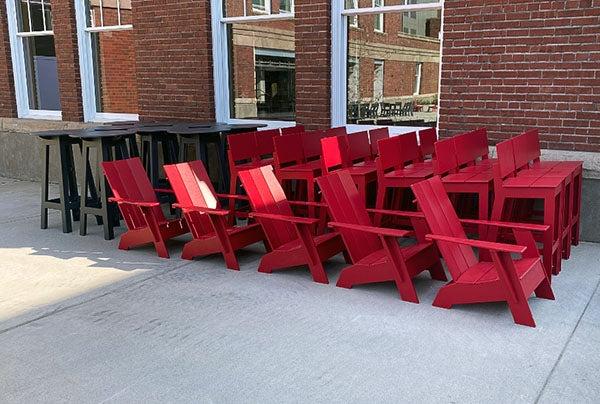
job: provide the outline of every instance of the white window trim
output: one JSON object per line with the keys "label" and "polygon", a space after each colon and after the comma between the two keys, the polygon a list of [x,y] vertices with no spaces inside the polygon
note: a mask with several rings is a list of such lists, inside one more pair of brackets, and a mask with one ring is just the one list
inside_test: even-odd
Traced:
{"label": "white window trim", "polygon": [[94,69],[94,64],[91,40],[91,34],[95,32],[101,32],[121,30],[129,30],[133,29],[133,25],[129,24],[114,26],[108,26],[88,27],[87,23],[85,2],[82,0],[74,0],[75,4],[79,58],[82,92],[82,98],[84,117],[84,122],[139,121],[139,114],[113,113],[98,112],[96,106],[96,95]]}
{"label": "white window trim", "polygon": [[215,115],[216,121],[233,124],[240,123],[255,123],[268,125],[267,128],[280,128],[293,126],[297,123],[293,121],[279,121],[254,119],[238,119],[231,117],[230,102],[229,61],[228,45],[227,24],[242,22],[273,21],[289,20],[294,18],[294,13],[287,13],[233,17],[224,17],[223,0],[211,0],[211,22],[212,36],[213,74],[215,109]]}
{"label": "white window trim", "polygon": [[[389,12],[402,13],[409,11],[428,11],[441,9],[440,52],[440,63],[438,85],[438,98],[437,119],[439,131],[439,107],[441,96],[441,82],[443,41],[444,13],[443,14],[444,0],[440,0],[436,3],[425,3],[353,9],[345,9],[343,1],[331,1],[332,22],[331,27],[332,42],[331,93],[331,127],[345,126],[351,131],[367,130],[376,127],[372,125],[359,125],[347,124],[347,66],[348,16],[370,15]],[[390,133],[395,134],[407,133],[421,129],[416,127],[391,126]]]}
{"label": "white window trim", "polygon": [[415,81],[416,87],[413,93],[413,95],[418,95],[421,93],[422,79],[422,75],[423,63],[421,62],[417,62],[416,64]]}
{"label": "white window trim", "polygon": [[12,63],[16,105],[17,109],[17,117],[27,119],[62,120],[62,111],[40,110],[29,109],[29,96],[27,78],[24,61],[25,57],[23,43],[22,41],[24,37],[39,36],[53,36],[53,31],[40,31],[18,32],[18,24],[16,4],[15,0],[6,0],[7,20]]}
{"label": "white window trim", "polygon": [[[375,14],[374,19],[374,31],[378,33],[384,33],[385,31],[384,20],[385,22],[385,14],[381,13],[377,14]],[[373,8],[377,8],[382,9],[385,5],[385,0],[381,0],[381,6],[376,6],[376,4],[377,0],[372,0],[372,4]],[[381,27],[379,28],[376,27],[376,23],[380,18],[381,20]]]}
{"label": "white window trim", "polygon": [[271,1],[269,0],[265,0],[265,7],[264,9],[256,7],[252,1],[252,8],[253,12],[264,14],[271,14]]}
{"label": "white window trim", "polygon": [[279,9],[280,13],[294,13],[295,11],[295,0],[290,0],[291,11],[290,9],[290,11],[283,9],[281,9],[281,3],[280,1],[280,5]]}

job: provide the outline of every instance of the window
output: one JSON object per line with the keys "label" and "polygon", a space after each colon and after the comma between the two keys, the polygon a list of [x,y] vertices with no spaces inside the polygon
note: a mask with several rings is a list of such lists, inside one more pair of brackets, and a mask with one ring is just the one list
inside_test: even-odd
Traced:
{"label": "window", "polygon": [[377,103],[381,103],[383,101],[384,93],[384,60],[375,60],[374,63],[373,86],[373,102]]}
{"label": "window", "polygon": [[[358,7],[358,0],[345,0],[346,4],[346,9],[357,9]],[[348,23],[351,27],[358,28],[359,24],[358,23],[358,16],[352,16],[348,17]]]}
{"label": "window", "polygon": [[74,0],[76,4],[80,66],[81,73],[85,121],[124,120],[137,120],[138,104],[132,18],[131,0]]}
{"label": "window", "polygon": [[12,16],[9,20],[9,30],[15,85],[16,100],[19,117],[34,117],[39,116],[52,119],[60,119],[61,115],[60,95],[58,82],[57,63],[54,39],[52,15],[50,0],[8,0],[7,5],[8,16]]}
{"label": "window", "polygon": [[[359,8],[350,7],[350,3],[332,4],[332,12],[345,18],[332,18],[332,125],[383,125],[392,127],[396,134],[412,130],[417,126],[434,126],[437,122],[438,116],[440,57],[441,46],[440,38],[442,1],[419,1],[407,4],[403,0],[401,5],[376,4],[383,8],[381,15],[370,7],[370,3],[359,2]],[[358,30],[350,28],[351,18],[360,16],[362,27],[377,26],[379,15],[385,16],[388,31],[385,37],[370,29]],[[411,11],[417,14],[415,19],[410,18]],[[403,23],[408,19],[413,21],[413,25]],[[395,27],[396,31],[392,36],[391,27]]]}
{"label": "window", "polygon": [[290,13],[294,11],[294,1],[292,0],[280,0],[280,7],[279,5],[280,12]]}
{"label": "window", "polygon": [[[381,14],[376,14],[374,20],[374,30],[377,32],[383,33],[384,31],[384,15],[383,13]],[[383,7],[384,5],[384,0],[373,0],[373,7]]]}
{"label": "window", "polygon": [[270,0],[252,0],[252,5],[253,11],[256,11],[264,13],[270,13]]}
{"label": "window", "polygon": [[[295,27],[293,17],[293,2],[280,1],[279,9],[287,9],[278,13],[247,13],[244,0],[212,0],[213,28],[213,43],[221,45],[213,47],[216,113],[217,120],[226,122],[253,121],[267,122],[271,126],[289,126],[295,119]],[[261,2],[253,1],[253,5],[260,3],[269,9],[269,2]]]}

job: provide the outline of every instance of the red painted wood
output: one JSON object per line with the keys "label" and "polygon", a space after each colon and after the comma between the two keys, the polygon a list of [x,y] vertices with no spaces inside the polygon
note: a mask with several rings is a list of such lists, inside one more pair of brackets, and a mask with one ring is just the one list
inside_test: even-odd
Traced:
{"label": "red painted wood", "polygon": [[349,173],[343,171],[320,177],[317,181],[329,208],[330,214],[334,221],[330,225],[340,232],[353,265],[343,270],[338,281],[338,286],[350,288],[356,285],[376,282],[395,281],[402,300],[419,303],[411,279],[423,271],[429,270],[436,279],[443,275],[437,252],[430,242],[418,242],[410,247],[400,248],[395,238],[409,236],[409,232],[403,230],[387,229],[373,226],[362,199]]}
{"label": "red painted wood", "polygon": [[[442,288],[436,297],[433,305],[449,309],[452,305],[499,301],[507,301],[515,322],[519,324],[536,327],[527,300],[534,291],[538,297],[554,299],[549,279],[538,254],[531,233],[523,228],[515,230],[515,238],[527,245],[523,246],[515,246],[481,240],[469,240],[453,208],[440,177],[436,177],[414,184],[412,188],[431,231],[430,239],[435,240],[452,276],[452,281]],[[492,257],[492,262],[479,260],[473,251],[473,247],[479,248],[481,252],[486,252]],[[520,259],[513,259],[510,253],[518,253],[524,256]]]}
{"label": "red painted wood", "polygon": [[259,131],[255,132],[256,142],[256,150],[257,160],[262,160],[266,157],[272,157],[273,153],[274,153],[273,138],[280,136],[280,132],[279,129],[274,129],[270,130]]}
{"label": "red painted wood", "polygon": [[350,160],[354,163],[363,162],[372,160],[371,150],[371,146],[369,140],[369,135],[367,131],[353,133],[348,136],[349,154]]}
{"label": "red painted wood", "polygon": [[419,137],[420,149],[422,158],[428,157],[433,158],[435,157],[435,148],[434,146],[437,141],[437,133],[436,128],[429,128],[424,130],[419,131]]}
{"label": "red painted wood", "polygon": [[390,137],[388,127],[370,130],[369,133],[371,148],[372,158],[376,158],[379,154],[378,142],[383,139],[387,139]]}
{"label": "red painted wood", "polygon": [[291,127],[281,128],[280,133],[281,131],[281,135],[286,135],[294,133],[301,133],[305,131],[305,127],[302,125],[297,125],[293,127]]}
{"label": "red painted wood", "polygon": [[[221,209],[220,203],[203,164],[200,160],[191,162],[171,165],[165,165],[164,169],[178,201],[178,205],[182,210],[186,221],[194,239],[184,246],[182,258],[189,259],[215,254],[222,254],[229,269],[239,270],[239,264],[235,255],[236,251],[264,239],[263,231],[258,224],[252,224],[243,227],[233,226],[226,220],[230,212]],[[231,198],[225,194],[224,198]]]}
{"label": "red painted wood", "polygon": [[127,225],[128,231],[122,235],[119,244],[120,249],[127,250],[145,244],[154,243],[158,256],[165,258],[170,258],[165,241],[169,239],[188,232],[187,224],[181,219],[167,220],[162,211],[154,190],[139,158],[121,160],[101,163],[102,168],[113,193],[116,202]]}
{"label": "red painted wood", "polygon": [[347,130],[345,126],[340,126],[342,127],[337,127],[331,128],[326,130],[326,134],[325,135],[326,137],[337,136],[348,135]]}
{"label": "red painted wood", "polygon": [[322,263],[345,249],[338,233],[331,233],[315,235],[313,231],[318,221],[306,219],[296,220],[291,207],[280,184],[274,174],[272,167],[268,166],[241,172],[240,178],[248,195],[255,218],[262,228],[272,250],[263,257],[259,266],[259,272],[271,273],[276,270],[285,269],[302,265],[308,265],[314,281],[321,283],[329,283]]}

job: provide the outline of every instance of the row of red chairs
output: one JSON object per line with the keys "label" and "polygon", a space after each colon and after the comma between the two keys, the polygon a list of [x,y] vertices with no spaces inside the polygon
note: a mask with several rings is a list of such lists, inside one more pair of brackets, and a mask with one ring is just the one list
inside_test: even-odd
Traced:
{"label": "row of red chairs", "polygon": [[[229,199],[232,195],[216,195],[201,161],[164,166],[177,201],[174,207],[183,210],[183,219],[166,220],[155,193],[139,159],[101,163],[104,171],[129,230],[121,237],[119,248],[126,249],[153,242],[160,256],[168,257],[166,240],[190,230],[194,239],[184,247],[183,258],[188,259],[218,253],[222,254],[229,269],[240,269],[234,252],[250,244],[263,240],[267,251],[260,262],[259,271],[269,273],[277,270],[307,265],[315,282],[329,283],[323,262],[342,252],[348,264],[341,274],[336,285],[347,288],[362,284],[390,281],[394,282],[403,301],[419,303],[412,279],[427,270],[433,279],[447,280],[439,257],[444,258],[453,280],[441,288],[433,304],[446,309],[459,304],[506,300],[516,323],[536,326],[526,299],[534,292],[539,297],[554,299],[549,278],[543,267],[535,244],[533,232],[547,232],[549,226],[477,221],[477,225],[512,229],[517,246],[483,239],[467,239],[462,222],[456,214],[438,176],[411,185],[421,211],[367,210],[350,174],[344,170],[319,177],[317,181],[325,203],[289,201],[271,166],[265,166],[242,171],[239,175],[252,209],[248,226],[235,226],[229,221],[230,211],[221,208],[219,198]],[[372,215],[387,215],[404,218],[410,222],[411,229],[385,228],[375,224]],[[326,210],[332,221],[328,223],[329,232],[320,224],[326,216],[300,217],[293,213],[296,206]],[[487,252],[492,259],[488,261],[477,258],[472,248]],[[411,238],[413,243],[399,245],[397,238]],[[521,254],[522,259],[515,259],[511,254]]]}

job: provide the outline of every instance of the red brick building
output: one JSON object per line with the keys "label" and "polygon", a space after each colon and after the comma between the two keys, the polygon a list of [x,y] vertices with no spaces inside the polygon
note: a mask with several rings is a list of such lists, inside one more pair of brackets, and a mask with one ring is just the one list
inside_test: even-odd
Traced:
{"label": "red brick building", "polygon": [[[352,113],[366,108],[352,104],[412,104],[418,107],[411,119],[422,113],[438,121],[443,136],[486,125],[493,140],[506,138],[530,127],[539,127],[547,148],[600,152],[600,0],[541,1],[517,0],[510,2],[483,0],[464,2],[445,0],[442,9],[381,13],[365,12],[357,16],[343,14],[344,4],[364,10],[374,7],[436,2],[393,0],[328,1],[228,0],[224,11],[220,1],[103,0],[100,12],[100,1],[48,0],[30,1],[31,10],[24,12],[25,1],[9,0],[0,9],[0,117],[49,118],[78,122],[128,117],[193,119],[252,118],[287,121],[292,120],[310,127],[324,127],[356,120]],[[344,48],[345,74],[335,70],[340,45]],[[331,32],[341,21],[350,26],[342,39],[339,31]],[[340,97],[340,77],[345,75],[345,91]],[[235,17],[259,16],[256,20],[235,21]],[[340,123],[340,107],[343,103],[347,119]],[[287,13],[287,18],[271,19],[261,17]],[[391,124],[403,125],[404,118],[393,119]],[[437,40],[441,29],[444,41]]]}

